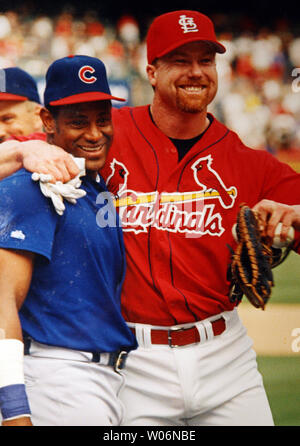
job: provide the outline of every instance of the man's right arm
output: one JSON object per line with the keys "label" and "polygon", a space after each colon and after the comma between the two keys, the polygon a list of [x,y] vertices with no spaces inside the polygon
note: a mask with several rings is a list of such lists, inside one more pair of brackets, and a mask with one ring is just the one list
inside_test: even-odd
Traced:
{"label": "man's right arm", "polygon": [[26,297],[30,284],[32,275],[34,254],[26,251],[17,251],[6,249],[0,249],[0,357],[0,407],[3,419],[2,426],[28,426],[32,425],[30,417],[24,383],[23,364],[23,343],[22,332],[18,312]]}
{"label": "man's right arm", "polygon": [[10,140],[0,144],[0,180],[14,173],[23,167],[29,171],[53,175],[53,182],[60,181],[64,183],[75,177],[79,172],[77,165],[69,154],[62,149],[58,147],[41,140],[29,140],[24,142],[20,142],[15,140]]}

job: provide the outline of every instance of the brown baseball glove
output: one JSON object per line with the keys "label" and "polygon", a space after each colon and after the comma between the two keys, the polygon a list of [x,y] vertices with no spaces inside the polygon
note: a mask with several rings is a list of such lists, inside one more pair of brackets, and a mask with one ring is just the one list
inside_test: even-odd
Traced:
{"label": "brown baseball glove", "polygon": [[237,218],[236,229],[237,245],[234,252],[230,247],[232,254],[231,263],[228,269],[228,279],[231,284],[229,297],[231,302],[238,304],[245,295],[254,307],[263,309],[269,300],[274,283],[272,269],[283,261],[289,252],[286,249],[284,255],[281,249],[272,248],[271,243],[264,235],[259,226],[259,220],[257,214],[250,208],[244,204],[240,206],[240,208]]}

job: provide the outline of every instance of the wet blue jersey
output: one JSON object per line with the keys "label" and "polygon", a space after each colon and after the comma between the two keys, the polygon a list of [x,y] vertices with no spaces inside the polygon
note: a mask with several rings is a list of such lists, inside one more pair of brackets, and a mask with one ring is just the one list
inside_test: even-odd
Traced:
{"label": "wet blue jersey", "polygon": [[85,351],[112,352],[123,349],[128,351],[136,347],[136,340],[122,318],[120,307],[120,296],[125,270],[125,258],[122,233],[115,210],[111,203],[103,179],[98,183],[89,176],[83,177],[81,188],[87,192],[86,196],[77,200],[77,204],[65,203],[66,207],[63,216],[57,215],[50,199],[41,194],[39,184],[31,180],[31,174],[22,168],[21,170],[0,182],[0,247],[35,252],[34,269],[30,288],[19,314],[24,333],[40,343]]}

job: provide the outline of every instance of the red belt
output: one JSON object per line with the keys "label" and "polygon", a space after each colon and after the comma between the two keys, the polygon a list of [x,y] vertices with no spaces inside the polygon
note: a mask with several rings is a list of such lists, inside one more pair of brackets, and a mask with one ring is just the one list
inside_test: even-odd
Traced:
{"label": "red belt", "polygon": [[[174,347],[183,346],[191,344],[200,342],[201,340],[199,332],[197,328],[195,326],[187,328],[172,328],[167,330],[155,329],[151,329],[151,344],[159,344],[168,345],[172,348]],[[221,318],[211,322],[212,329],[214,336],[220,335],[224,332],[226,327],[225,320]],[[131,327],[132,332],[135,334],[135,328]]]}

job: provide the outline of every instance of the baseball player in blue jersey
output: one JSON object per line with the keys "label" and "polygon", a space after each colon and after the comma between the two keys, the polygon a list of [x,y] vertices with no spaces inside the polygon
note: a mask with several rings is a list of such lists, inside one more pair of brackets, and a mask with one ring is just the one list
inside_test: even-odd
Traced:
{"label": "baseball player in blue jersey", "polygon": [[117,425],[121,423],[123,412],[118,394],[123,384],[122,370],[128,352],[136,348],[136,340],[122,318],[120,310],[120,292],[124,277],[125,261],[122,235],[120,225],[100,225],[101,217],[116,219],[114,208],[107,203],[108,194],[103,180],[97,173],[104,163],[113,135],[111,116],[111,99],[121,100],[111,95],[106,77],[105,67],[99,59],[83,56],[75,56],[57,60],[49,68],[46,76],[45,105],[41,114],[48,142],[58,145],[76,158],[85,158],[85,171],[81,177],[81,187],[86,194],[78,200],[76,205],[67,202],[63,216],[56,213],[50,200],[41,193],[38,183],[33,181],[29,172],[23,169],[0,182],[0,291],[0,406],[4,425]]}

